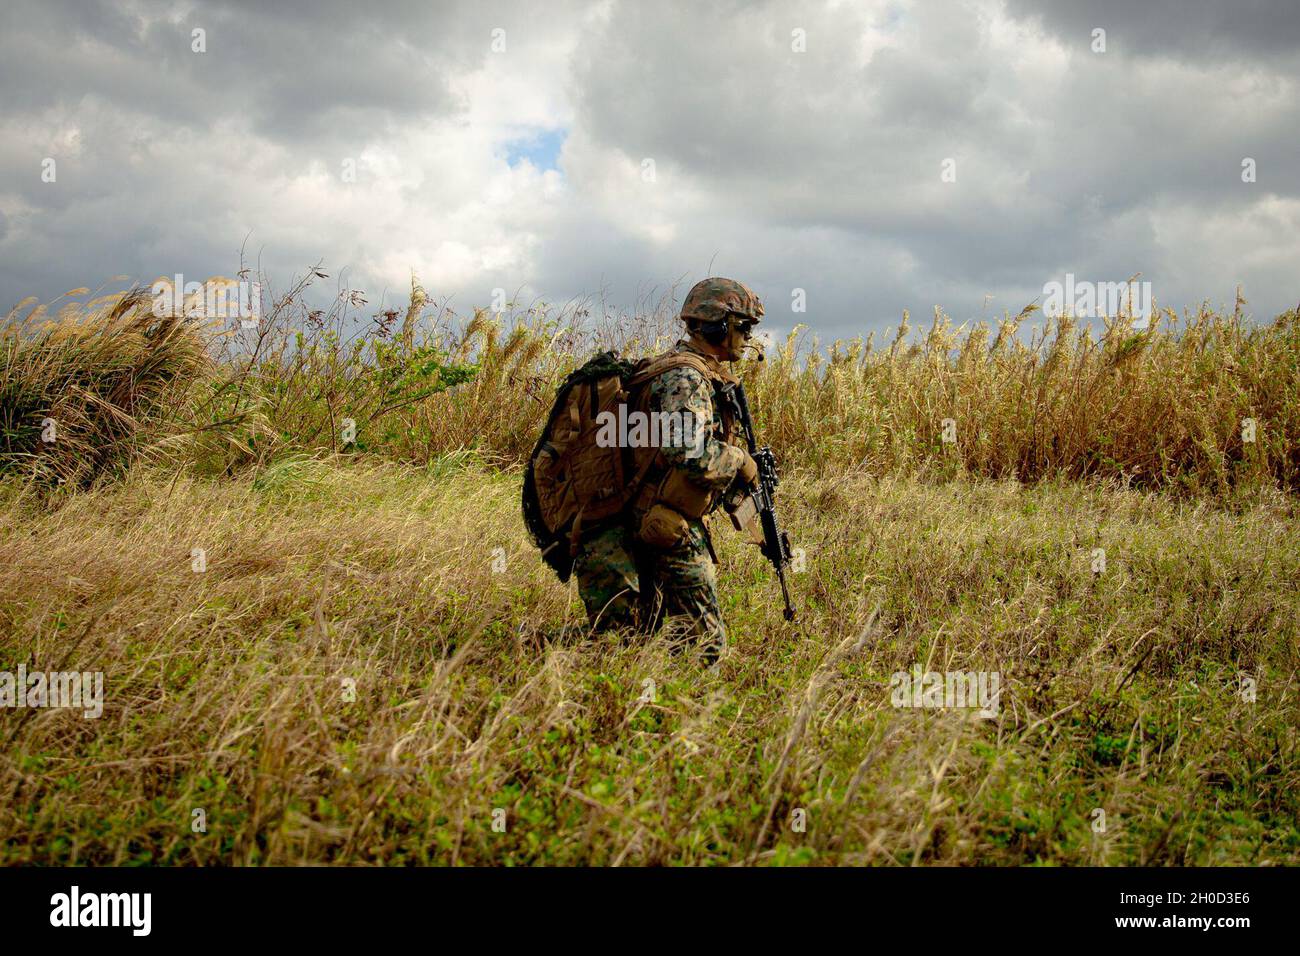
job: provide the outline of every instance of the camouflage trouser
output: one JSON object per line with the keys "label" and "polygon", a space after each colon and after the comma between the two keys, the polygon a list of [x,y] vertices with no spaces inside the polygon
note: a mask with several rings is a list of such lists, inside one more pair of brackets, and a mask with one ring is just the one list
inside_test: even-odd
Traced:
{"label": "camouflage trouser", "polygon": [[694,638],[709,664],[725,649],[726,636],[720,611],[715,570],[705,538],[706,532],[699,521],[690,521],[688,538],[670,550],[655,549],[637,540],[631,531],[619,525],[603,531],[584,542],[574,564],[574,575],[589,618],[597,630],[623,626],[654,633],[667,617],[675,619],[669,622],[670,636]]}

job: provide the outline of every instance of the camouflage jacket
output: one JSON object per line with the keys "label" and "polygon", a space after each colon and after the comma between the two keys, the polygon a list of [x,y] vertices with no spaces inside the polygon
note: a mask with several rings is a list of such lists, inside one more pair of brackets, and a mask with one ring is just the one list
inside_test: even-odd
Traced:
{"label": "camouflage jacket", "polygon": [[[715,396],[713,384],[693,367],[681,366],[667,370],[650,383],[649,407],[653,412],[689,414],[696,427],[703,431],[695,442],[661,446],[660,451],[671,466],[682,470],[698,485],[713,491],[722,491],[731,483],[744,460],[744,451],[735,444],[728,443],[723,415]],[[684,339],[676,343],[670,354],[683,351],[703,354]]]}

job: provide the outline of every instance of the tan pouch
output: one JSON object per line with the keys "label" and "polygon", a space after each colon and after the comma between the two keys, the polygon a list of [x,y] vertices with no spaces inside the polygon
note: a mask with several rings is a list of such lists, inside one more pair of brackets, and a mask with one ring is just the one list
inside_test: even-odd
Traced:
{"label": "tan pouch", "polygon": [[700,518],[709,511],[713,501],[713,492],[695,483],[680,468],[670,468],[658,491],[657,500],[688,518]]}
{"label": "tan pouch", "polygon": [[652,547],[664,550],[674,548],[682,542],[688,533],[688,525],[686,519],[673,509],[661,504],[657,504],[646,513],[641,522],[638,533],[639,540]]}

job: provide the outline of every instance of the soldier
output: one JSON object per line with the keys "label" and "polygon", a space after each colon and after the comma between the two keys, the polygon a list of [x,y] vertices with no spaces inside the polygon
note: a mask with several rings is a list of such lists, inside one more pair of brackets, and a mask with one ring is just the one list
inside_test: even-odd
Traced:
{"label": "soldier", "polygon": [[753,485],[758,467],[741,442],[732,414],[718,396],[718,388],[737,379],[722,363],[739,361],[764,310],[758,298],[744,284],[725,278],[708,278],[696,284],[687,295],[680,314],[689,334],[666,355],[688,357],[691,363],[672,365],[646,385],[649,411],[676,415],[695,426],[689,441],[662,442],[653,461],[647,466],[646,477],[624,520],[582,541],[573,568],[587,613],[597,629],[626,626],[655,632],[667,615],[674,639],[694,638],[707,665],[715,664],[726,648],[726,634],[719,607],[715,567],[717,560],[710,537],[708,519],[737,484]]}

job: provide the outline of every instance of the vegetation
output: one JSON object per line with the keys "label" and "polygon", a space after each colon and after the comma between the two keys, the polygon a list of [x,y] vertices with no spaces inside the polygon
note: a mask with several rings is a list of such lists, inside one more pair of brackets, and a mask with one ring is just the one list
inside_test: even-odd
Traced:
{"label": "vegetation", "polygon": [[[1092,337],[1065,320],[1032,337],[1018,330],[1029,314],[986,328],[954,329],[941,313],[918,343],[902,328],[886,350],[860,340],[823,348],[797,334],[745,371],[760,428],[782,459],[781,505],[802,562],[791,578],[802,616],[785,623],[766,563],[736,535],[718,532],[724,612],[734,648],[715,674],[656,640],[590,637],[575,592],[558,584],[528,544],[518,510],[519,469],[562,375],[597,346],[647,353],[672,341],[667,307],[627,316],[581,306],[460,322],[413,283],[410,305],[358,328],[355,294],[318,313],[305,305],[306,280],[272,301],[256,332],[153,317],[138,296],[67,309],[59,320],[11,314],[0,354],[0,668],[102,670],[106,705],[98,721],[64,709],[0,711],[0,863],[913,864],[1255,864],[1300,862],[1296,745],[1300,543],[1295,494],[1300,465],[1300,333],[1295,312],[1257,326],[1235,312],[1162,313],[1143,331],[1121,316]],[[998,713],[893,707],[890,676],[914,670],[999,672]],[[43,419],[58,423],[55,442],[40,441]]]}

